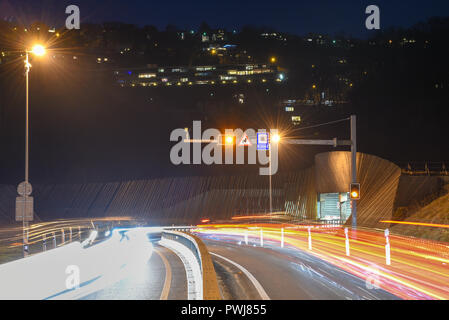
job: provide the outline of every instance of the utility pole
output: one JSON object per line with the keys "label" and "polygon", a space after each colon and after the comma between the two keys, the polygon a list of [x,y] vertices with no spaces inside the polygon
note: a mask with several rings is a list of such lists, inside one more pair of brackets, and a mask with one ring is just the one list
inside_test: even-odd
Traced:
{"label": "utility pole", "polygon": [[[351,115],[350,119],[351,135],[351,183],[357,183],[357,161],[356,163],[357,155],[356,130],[356,117],[355,115]],[[352,228],[355,229],[357,228],[357,202],[356,200],[352,200]]]}
{"label": "utility pole", "polygon": [[[350,126],[351,134],[350,140],[338,140],[336,137],[332,140],[319,140],[297,139],[287,139],[284,143],[296,145],[325,145],[337,147],[338,146],[346,146],[351,147],[351,159],[350,178],[351,184],[357,184],[357,161],[356,163],[357,155],[356,128],[356,116],[351,114],[350,118],[343,120],[350,120]],[[357,205],[356,200],[351,200],[352,222],[352,228],[356,230],[357,224]],[[356,196],[360,197],[359,191]]]}
{"label": "utility pole", "polygon": [[271,142],[270,144],[269,149],[268,153],[269,151],[269,198],[270,212],[270,217],[273,212],[272,201],[272,165],[271,148]]}
{"label": "utility pole", "polygon": [[[29,73],[31,65],[30,66],[28,51],[26,54],[25,69],[26,67],[26,120],[25,131],[26,129],[25,136],[25,185],[27,186],[29,183]],[[29,195],[25,194],[24,208],[22,216],[23,230],[23,253],[24,257],[27,257],[29,253],[28,236],[27,238],[28,222],[25,216],[28,213],[27,208],[28,196]]]}

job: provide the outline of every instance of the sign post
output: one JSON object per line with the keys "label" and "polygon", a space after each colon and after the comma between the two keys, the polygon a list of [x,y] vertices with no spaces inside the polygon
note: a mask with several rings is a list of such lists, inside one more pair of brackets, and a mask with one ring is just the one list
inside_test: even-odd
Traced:
{"label": "sign post", "polygon": [[21,221],[23,226],[23,254],[25,258],[29,255],[28,234],[28,222],[33,220],[34,203],[34,199],[30,196],[32,192],[32,186],[28,181],[24,181],[18,185],[17,191],[20,197],[16,197],[16,221]]}

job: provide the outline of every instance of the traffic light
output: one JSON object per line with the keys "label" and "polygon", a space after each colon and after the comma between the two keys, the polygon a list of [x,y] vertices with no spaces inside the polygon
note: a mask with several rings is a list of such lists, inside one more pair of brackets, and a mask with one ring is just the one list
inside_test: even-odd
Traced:
{"label": "traffic light", "polygon": [[350,199],[353,200],[360,200],[360,183],[351,183],[350,188]]}

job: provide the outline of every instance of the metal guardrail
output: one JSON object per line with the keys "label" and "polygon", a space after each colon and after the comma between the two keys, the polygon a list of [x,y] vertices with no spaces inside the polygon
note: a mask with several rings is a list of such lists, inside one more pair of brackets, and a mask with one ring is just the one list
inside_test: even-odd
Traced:
{"label": "metal guardrail", "polygon": [[196,258],[202,272],[202,260],[200,255],[200,251],[197,244],[193,238],[191,236],[179,231],[164,231],[162,234],[162,238],[175,241],[180,243],[187,247],[194,254],[195,258]]}
{"label": "metal guardrail", "polygon": [[446,163],[442,162],[412,162],[414,163],[400,164],[402,174],[406,175],[417,176],[449,176],[449,171],[446,166]]}
{"label": "metal guardrail", "polygon": [[[200,267],[203,283],[203,300],[221,300],[221,296],[215,271],[211,257],[206,247],[199,237],[184,232],[178,231],[163,230],[161,238],[175,241],[182,244],[190,250],[194,255]],[[189,228],[175,228],[178,229],[191,229]]]}

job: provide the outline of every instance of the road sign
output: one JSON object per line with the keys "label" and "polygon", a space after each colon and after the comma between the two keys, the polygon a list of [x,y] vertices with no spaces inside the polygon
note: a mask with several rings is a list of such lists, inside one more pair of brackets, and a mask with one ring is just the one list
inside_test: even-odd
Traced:
{"label": "road sign", "polygon": [[29,196],[25,197],[21,196],[16,198],[16,221],[23,221],[23,216],[25,216],[25,221],[33,221],[34,202],[34,198]]}
{"label": "road sign", "polygon": [[244,133],[242,138],[239,144],[239,146],[250,146],[252,145],[251,142],[246,133]]}
{"label": "road sign", "polygon": [[21,182],[18,186],[17,191],[19,195],[24,196],[26,195],[27,196],[31,195],[32,191],[32,187],[30,183],[23,181],[25,182]]}
{"label": "road sign", "polygon": [[265,132],[258,132],[257,135],[257,150],[269,150],[269,133]]}

